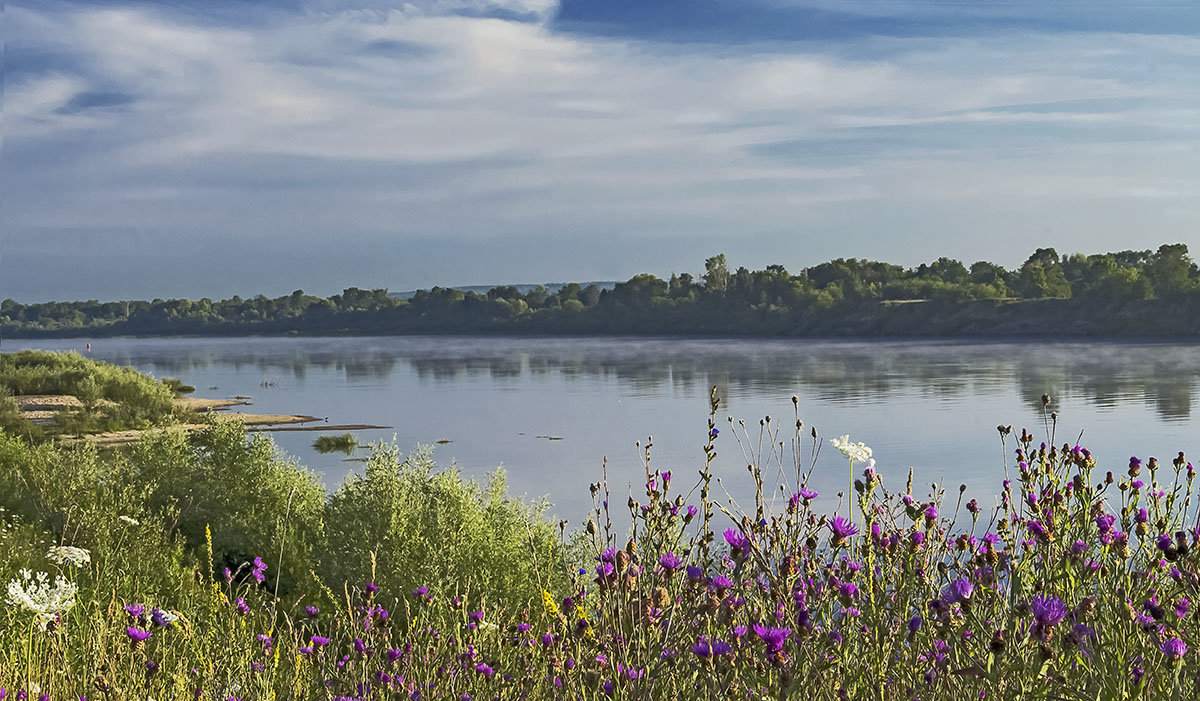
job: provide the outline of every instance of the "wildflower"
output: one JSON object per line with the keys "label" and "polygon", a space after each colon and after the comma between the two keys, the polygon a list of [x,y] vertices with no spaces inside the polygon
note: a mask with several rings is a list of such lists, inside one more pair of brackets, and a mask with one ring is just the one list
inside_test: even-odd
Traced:
{"label": "wildflower", "polygon": [[67,565],[82,568],[85,564],[90,563],[91,559],[90,554],[88,550],[71,546],[57,546],[49,549],[46,554],[47,559],[60,566]]}
{"label": "wildflower", "polygon": [[861,442],[855,443],[850,442],[848,435],[844,435],[839,438],[830,441],[834,448],[838,450],[852,462],[866,462],[871,458],[873,453],[872,449]]}
{"label": "wildflower", "polygon": [[131,517],[124,515],[122,515],[117,518],[121,521],[129,525],[134,526],[140,525],[139,521]]}
{"label": "wildflower", "polygon": [[421,598],[425,597],[429,591],[427,586],[422,585],[411,592],[412,595]]}
{"label": "wildflower", "polygon": [[753,628],[756,634],[767,646],[767,650],[768,654],[776,654],[782,651],[783,644],[790,636],[792,632],[790,628],[769,627],[759,624],[755,624]]}
{"label": "wildflower", "polygon": [[931,504],[926,507],[924,513],[925,519],[930,522],[936,521],[938,517],[938,511],[935,505]]}
{"label": "wildflower", "polygon": [[1037,596],[1030,602],[1030,608],[1037,623],[1045,629],[1054,628],[1066,615],[1067,611],[1063,602],[1056,597],[1044,596]]}
{"label": "wildflower", "polygon": [[730,528],[723,532],[724,538],[729,545],[735,557],[736,557],[746,549],[749,544],[749,539],[740,529]]}
{"label": "wildflower", "polygon": [[7,588],[6,603],[30,611],[43,626],[58,619],[74,605],[77,587],[60,576],[56,577],[53,588],[48,581],[49,574],[40,571],[36,576],[26,569],[22,569],[19,577],[10,581]]}
{"label": "wildflower", "polygon": [[330,639],[326,637],[318,636],[315,635],[311,637],[310,642],[311,646],[315,648],[324,646],[329,644]]}
{"label": "wildflower", "polygon": [[855,535],[859,532],[857,527],[850,521],[841,516],[836,516],[829,522],[828,527],[832,533],[834,545],[841,545],[846,539]]}
{"label": "wildflower", "polygon": [[1160,648],[1163,654],[1173,661],[1183,656],[1187,651],[1187,646],[1181,639],[1174,637],[1163,642]]}
{"label": "wildflower", "polygon": [[729,579],[722,575],[718,575],[712,578],[711,585],[713,589],[719,592],[732,587],[734,583]]}
{"label": "wildflower", "polygon": [[711,641],[701,636],[693,646],[693,651],[697,656],[705,660],[728,654],[732,651],[729,644],[720,640],[715,640]]}
{"label": "wildflower", "polygon": [[151,619],[156,626],[161,627],[166,627],[175,622],[178,621],[178,616],[171,612],[156,608],[152,610]]}
{"label": "wildflower", "polygon": [[973,592],[973,585],[969,580],[960,578],[950,583],[944,591],[942,597],[945,602],[949,604],[958,603],[969,600]]}
{"label": "wildflower", "polygon": [[673,552],[668,552],[660,557],[660,563],[665,570],[669,572],[673,572],[681,567],[683,563]]}
{"label": "wildflower", "polygon": [[367,582],[365,586],[365,590],[368,595],[374,595],[378,590],[378,586],[373,582]]}
{"label": "wildflower", "polygon": [[145,609],[143,605],[135,602],[124,606],[125,612],[135,620],[141,619],[145,613]]}
{"label": "wildflower", "polygon": [[919,630],[923,622],[923,618],[919,615],[914,615],[908,622],[907,626],[910,632],[915,633]]}
{"label": "wildflower", "polygon": [[127,627],[126,632],[132,646],[137,647],[151,636],[153,632],[135,627]]}
{"label": "wildflower", "polygon": [[697,566],[687,566],[686,569],[687,578],[691,581],[697,581],[703,578],[704,574],[702,568]]}
{"label": "wildflower", "polygon": [[253,561],[253,567],[251,571],[251,576],[260,584],[265,581],[265,571],[269,568],[260,557],[255,557]]}
{"label": "wildflower", "polygon": [[242,597],[238,597],[235,601],[235,608],[238,614],[243,616],[249,614],[249,608]]}
{"label": "wildflower", "polygon": [[693,505],[687,505],[686,512],[685,521],[689,522],[697,515],[698,511],[697,507]]}
{"label": "wildflower", "polygon": [[1175,613],[1178,618],[1184,618],[1190,610],[1190,601],[1185,597],[1180,597],[1175,605]]}
{"label": "wildflower", "polygon": [[310,618],[314,618],[318,616],[319,612],[319,608],[315,606],[306,606],[305,611],[306,615]]}

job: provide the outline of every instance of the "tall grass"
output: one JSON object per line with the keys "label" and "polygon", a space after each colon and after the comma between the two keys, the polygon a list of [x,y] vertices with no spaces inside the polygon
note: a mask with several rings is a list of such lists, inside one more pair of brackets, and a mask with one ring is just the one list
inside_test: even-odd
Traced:
{"label": "tall grass", "polygon": [[[172,422],[179,411],[174,404],[175,392],[190,389],[175,380],[159,381],[138,372],[132,368],[115,366],[86,358],[74,352],[60,353],[27,350],[0,356],[0,385],[11,395],[69,395],[80,399],[82,408],[59,417],[59,428],[70,433],[138,428]],[[0,405],[0,418],[7,414],[5,407]]]}
{"label": "tall grass", "polygon": [[[833,463],[822,457],[817,432],[803,433],[800,421],[761,420],[757,436],[734,422],[721,434],[715,390],[698,477],[655,469],[646,446],[643,488],[618,503],[604,480],[591,485],[594,507],[579,538],[587,567],[568,570],[569,552],[539,509],[506,498],[498,478],[486,488],[434,467],[426,452],[402,457],[390,446],[377,446],[363,476],[349,478],[319,511],[302,496],[304,479],[268,469],[237,467],[262,447],[223,427],[194,443],[153,448],[194,472],[164,492],[168,474],[138,467],[156,456],[147,444],[131,463],[140,493],[176,495],[171,500],[134,499],[100,467],[101,495],[88,508],[105,509],[72,531],[63,520],[37,521],[38,509],[5,513],[0,575],[22,582],[17,567],[56,571],[43,555],[51,540],[94,547],[84,567],[61,566],[64,591],[76,585],[75,606],[43,625],[29,609],[12,603],[0,618],[0,685],[69,699],[85,694],[119,698],[463,698],[1130,699],[1195,698],[1200,687],[1197,541],[1194,470],[1183,454],[1166,464],[1150,458],[1106,471],[1084,447],[1000,430],[1013,461],[992,508],[952,484],[915,491],[913,476],[875,467],[865,446],[839,439]],[[261,525],[234,549],[215,530],[198,537],[180,526],[185,483],[218,484],[224,474],[232,488],[203,512],[226,528]],[[739,508],[710,470],[718,447],[737,444],[747,460],[751,499]],[[833,513],[818,513],[809,475],[828,466],[847,470],[849,493]],[[310,539],[313,589],[276,590],[277,572],[302,566],[288,538]],[[8,437],[2,455],[39,462],[28,474],[54,470],[51,457]],[[238,487],[258,479],[268,496],[250,496]],[[68,497],[35,480],[60,510]],[[141,508],[136,526],[112,514]],[[95,457],[85,451],[60,455],[85,465]],[[628,510],[629,529],[615,526],[617,509]]]}

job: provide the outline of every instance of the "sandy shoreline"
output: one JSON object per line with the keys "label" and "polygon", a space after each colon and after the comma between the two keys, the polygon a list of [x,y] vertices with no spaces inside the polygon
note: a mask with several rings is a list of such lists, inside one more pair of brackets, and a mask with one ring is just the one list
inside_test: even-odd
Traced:
{"label": "sandy shoreline", "polygon": [[[211,414],[221,420],[241,420],[249,430],[257,432],[276,430],[346,430],[388,428],[382,426],[360,425],[344,425],[296,426],[321,421],[318,417],[301,415],[229,412],[229,408],[251,405],[250,401],[239,399],[226,399],[186,397],[175,399],[177,406],[201,414]],[[54,425],[56,414],[62,411],[82,407],[82,402],[72,395],[21,395],[14,397],[21,409],[23,415],[37,425],[45,427]],[[185,423],[172,426],[140,430],[135,429],[74,436],[62,436],[64,442],[86,441],[101,446],[112,446],[125,445],[136,442],[143,434],[175,430],[189,432],[204,428],[205,424]]]}

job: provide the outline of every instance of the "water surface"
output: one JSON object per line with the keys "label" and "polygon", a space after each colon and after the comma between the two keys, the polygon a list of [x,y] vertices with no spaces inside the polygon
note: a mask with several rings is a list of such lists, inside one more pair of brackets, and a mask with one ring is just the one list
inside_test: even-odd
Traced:
{"label": "water surface", "polygon": [[[91,357],[195,385],[199,397],[251,396],[254,412],[310,414],[337,424],[381,424],[392,429],[356,432],[360,442],[395,439],[405,452],[420,442],[450,441],[433,449],[438,461],[481,476],[503,464],[515,493],[549,496],[558,514],[577,522],[591,505],[587,484],[600,478],[603,458],[608,457],[609,478],[623,505],[629,484],[641,485],[643,470],[635,443],[653,435],[653,464],[672,469],[680,487],[702,466],[709,390],[717,386],[721,402],[716,470],[735,497],[746,497],[745,460],[732,437],[727,416],[744,420],[756,444],[760,419],[771,415],[787,441],[794,432],[792,396],[796,394],[808,452],[808,429],[816,425],[825,444],[812,481],[825,501],[846,487],[846,464],[825,439],[845,433],[872,446],[886,482],[899,488],[913,465],[921,486],[938,480],[990,504],[1004,471],[997,424],[1011,424],[1044,433],[1040,396],[1049,393],[1059,414],[1058,442],[1082,438],[1102,462],[1119,469],[1131,454],[1169,458],[1179,451],[1198,452],[1194,400],[1200,373],[1200,349],[1191,344],[930,342],[926,341],[701,340],[622,338],[369,337],[352,338],[101,339],[92,342]],[[318,472],[331,488],[363,464],[338,453],[322,455],[311,448],[316,432],[273,433],[281,448]],[[31,348],[84,351],[85,340],[5,341],[4,351]]]}

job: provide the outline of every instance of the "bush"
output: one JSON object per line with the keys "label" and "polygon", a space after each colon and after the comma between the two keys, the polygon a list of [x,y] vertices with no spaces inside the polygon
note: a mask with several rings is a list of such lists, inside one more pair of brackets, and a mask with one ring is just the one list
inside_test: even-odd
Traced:
{"label": "bush", "polygon": [[0,385],[17,395],[69,395],[79,398],[83,405],[83,412],[73,412],[73,426],[80,430],[114,430],[128,428],[141,428],[173,421],[176,413],[172,388],[129,367],[119,367],[85,358],[76,352],[56,353],[37,351],[21,351],[16,353],[0,355]]}
{"label": "bush", "polygon": [[240,421],[207,417],[207,427],[197,432],[167,431],[146,435],[131,452],[132,482],[143,489],[147,510],[164,516],[194,551],[206,543],[206,533],[211,532],[214,565],[219,574],[226,566],[234,570],[256,556],[270,557],[272,579],[279,578],[281,591],[288,592],[309,587],[312,558],[322,542],[325,490],[316,475],[281,455],[271,438],[259,434],[248,441],[244,425]]}
{"label": "bush", "polygon": [[375,581],[389,591],[404,592],[426,585],[445,592],[457,589],[475,603],[483,599],[516,607],[541,598],[542,588],[556,589],[564,581],[563,550],[552,525],[543,520],[548,506],[544,501],[530,505],[507,495],[503,469],[491,473],[485,486],[474,480],[464,480],[456,470],[438,471],[428,448],[421,448],[402,459],[396,445],[376,444],[362,476],[351,474],[330,499],[326,517],[328,543],[323,570],[329,582],[362,582],[371,575],[373,561]]}

